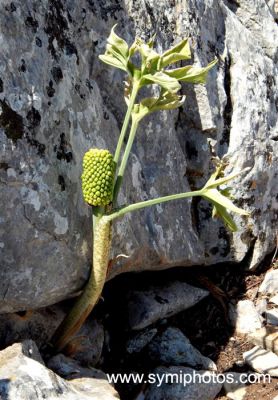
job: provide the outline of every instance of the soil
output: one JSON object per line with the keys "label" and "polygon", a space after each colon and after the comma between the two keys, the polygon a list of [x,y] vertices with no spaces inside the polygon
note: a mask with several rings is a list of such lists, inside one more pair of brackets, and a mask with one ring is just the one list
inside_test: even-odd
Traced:
{"label": "soil", "polygon": [[[121,275],[106,284],[103,295],[104,301],[98,305],[95,312],[100,315],[106,315],[104,323],[106,328],[110,335],[100,368],[106,372],[121,373],[142,372],[147,373],[152,371],[154,367],[145,353],[128,355],[125,348],[126,342],[130,333],[127,328],[125,295],[129,289],[142,289],[150,282],[162,283],[170,279],[173,280],[177,279],[210,290],[210,295],[195,306],[170,318],[157,322],[157,327],[175,326],[182,330],[196,348],[204,355],[212,359],[216,364],[219,373],[232,371],[239,372],[250,372],[250,368],[243,363],[242,353],[254,347],[244,336],[236,335],[229,321],[228,308],[230,303],[235,304],[240,300],[247,299],[255,300],[258,294],[258,288],[263,279],[266,272],[271,266],[269,260],[253,273],[247,270],[247,262],[243,260],[242,264],[224,264],[208,267],[176,268],[165,271],[134,274],[127,274]],[[275,395],[278,395],[278,379],[273,378],[270,383],[255,383],[248,386],[244,400],[274,399]],[[116,386],[122,400],[128,400],[135,399],[137,395],[143,388],[139,386],[125,384]],[[228,399],[222,390],[216,399],[223,400]]]}

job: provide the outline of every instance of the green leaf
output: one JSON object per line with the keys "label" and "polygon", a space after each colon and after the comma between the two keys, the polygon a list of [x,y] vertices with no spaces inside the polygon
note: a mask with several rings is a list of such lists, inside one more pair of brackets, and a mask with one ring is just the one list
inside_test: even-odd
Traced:
{"label": "green leaf", "polygon": [[130,65],[129,64],[129,53],[128,44],[114,32],[116,25],[114,25],[111,30],[111,32],[107,40],[106,50],[104,55],[100,55],[99,58],[104,62],[109,65],[119,68],[127,72],[131,72],[129,70]]}
{"label": "green leaf", "polygon": [[160,97],[156,97],[146,98],[141,101],[141,104],[147,107],[148,107],[149,111],[152,112],[160,110],[169,110],[174,109],[179,107],[184,103],[185,97],[186,96],[180,96],[175,93],[172,93],[167,91],[162,93]]}
{"label": "green leaf", "polygon": [[184,39],[176,45],[165,52],[162,55],[161,67],[163,68],[168,65],[177,62],[181,60],[186,60],[191,58],[191,54],[190,50],[189,41],[188,39]]}
{"label": "green leaf", "polygon": [[211,62],[205,67],[204,68],[191,66],[186,66],[181,68],[169,70],[165,70],[164,72],[170,77],[175,78],[180,81],[185,82],[199,84],[203,84],[206,82],[208,71],[218,62],[216,59]]}
{"label": "green leaf", "polygon": [[126,68],[121,61],[120,62],[117,58],[107,54],[103,54],[105,55],[99,55],[100,60],[107,64],[112,66],[123,70],[126,71]]}
{"label": "green leaf", "polygon": [[114,25],[111,30],[111,32],[107,40],[108,44],[109,44],[119,53],[123,56],[123,58],[127,59],[129,51],[128,49],[128,45],[125,40],[119,37],[114,31],[116,27],[116,25]]}
{"label": "green leaf", "polygon": [[222,218],[226,226],[233,232],[237,231],[237,226],[232,217],[223,206],[222,206],[218,204],[216,205],[214,205],[213,212],[213,217],[217,217]]}
{"label": "green leaf", "polygon": [[176,93],[181,87],[177,79],[171,77],[162,72],[157,72],[154,74],[150,74],[144,75],[144,76],[141,82],[141,86],[154,83],[159,85],[166,90],[170,92]]}
{"label": "green leaf", "polygon": [[201,191],[203,197],[207,199],[217,206],[219,205],[233,212],[237,213],[241,215],[248,215],[250,214],[246,211],[234,205],[231,200],[221,194],[217,189],[213,188],[211,189],[203,188]]}

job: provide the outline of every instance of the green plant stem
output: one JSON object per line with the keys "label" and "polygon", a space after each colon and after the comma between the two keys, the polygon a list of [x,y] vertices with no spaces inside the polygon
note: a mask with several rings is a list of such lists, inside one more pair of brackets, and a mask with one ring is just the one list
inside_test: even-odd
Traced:
{"label": "green plant stem", "polygon": [[204,195],[202,190],[198,190],[196,191],[186,192],[157,198],[155,199],[145,201],[132,204],[124,207],[116,211],[115,211],[106,217],[111,221],[124,215],[127,213],[139,210],[148,207],[170,201],[192,197],[200,196]]}
{"label": "green plant stem", "polygon": [[133,117],[128,140],[124,153],[119,170],[117,176],[116,183],[115,183],[113,199],[114,204],[116,204],[117,198],[121,184],[122,184],[123,177],[130,152],[135,136],[139,122],[141,120],[137,119],[139,118]]}
{"label": "green plant stem", "polygon": [[119,161],[121,151],[124,140],[129,123],[136,98],[139,88],[140,82],[136,80],[135,80],[133,84],[133,85],[130,97],[127,111],[124,120],[119,139],[117,145],[114,157],[114,161],[117,165]]}
{"label": "green plant stem", "polygon": [[101,294],[106,279],[108,264],[109,266],[109,256],[111,244],[111,221],[105,216],[94,217],[95,223],[93,241],[93,259],[90,277],[82,293],[76,301],[73,307],[60,326],[59,326],[52,339],[52,343],[57,352],[62,350],[70,341],[79,330],[97,302]]}

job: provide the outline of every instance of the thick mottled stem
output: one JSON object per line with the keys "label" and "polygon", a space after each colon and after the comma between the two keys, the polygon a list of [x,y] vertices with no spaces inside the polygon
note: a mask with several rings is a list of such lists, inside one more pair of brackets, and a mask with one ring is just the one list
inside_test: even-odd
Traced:
{"label": "thick mottled stem", "polygon": [[52,340],[53,345],[57,351],[61,351],[67,344],[72,337],[77,333],[97,302],[100,296],[105,283],[109,259],[109,256],[111,244],[111,223],[105,216],[99,218],[96,222],[94,230],[93,253],[93,260],[91,274],[83,292],[77,300],[69,314],[66,317],[56,332]]}

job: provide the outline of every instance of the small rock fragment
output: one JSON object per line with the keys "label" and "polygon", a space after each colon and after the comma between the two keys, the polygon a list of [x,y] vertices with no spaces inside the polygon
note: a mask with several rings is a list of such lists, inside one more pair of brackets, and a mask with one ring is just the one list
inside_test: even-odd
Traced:
{"label": "small rock fragment", "polygon": [[256,310],[254,305],[252,301],[248,300],[243,300],[238,302],[236,306],[230,306],[229,314],[231,321],[234,325],[237,333],[244,334],[252,332],[262,327],[262,324],[260,316]]}
{"label": "small rock fragment", "polygon": [[267,374],[273,377],[278,377],[278,356],[274,353],[268,350],[263,349],[256,345],[255,347],[248,351],[243,353],[243,358],[247,364],[251,366],[254,370],[260,373]]}
{"label": "small rock fragment", "polygon": [[148,350],[149,357],[156,362],[166,365],[181,365],[185,364],[192,367],[215,371],[217,370],[215,363],[211,360],[203,355],[192,345],[188,339],[179,329],[175,328],[169,327],[160,335],[155,337],[149,345]]}
{"label": "small rock fragment", "polygon": [[263,315],[266,312],[267,308],[267,300],[264,298],[262,298],[257,300],[255,308],[259,315]]}
{"label": "small rock fragment", "polygon": [[88,368],[80,366],[80,364],[75,360],[69,357],[67,357],[63,354],[58,354],[51,358],[50,358],[47,364],[47,367],[63,378],[69,380],[81,378],[90,378],[107,379],[105,373],[92,367]]}
{"label": "small rock fragment", "polygon": [[261,347],[271,351],[277,354],[278,356],[278,327],[271,326],[267,326],[253,332],[249,334],[248,333],[248,337],[253,344]]}
{"label": "small rock fragment", "polygon": [[152,286],[148,289],[143,291],[134,291],[129,293],[128,298],[128,310],[129,324],[131,329],[138,330],[142,329],[154,323],[160,319],[166,318],[191,307],[210,294],[208,291],[192,286],[184,282],[174,281],[162,286]]}
{"label": "small rock fragment", "polygon": [[217,382],[215,379],[216,375],[208,371],[195,371],[194,369],[187,367],[182,367],[173,366],[169,367],[159,367],[154,370],[153,373],[157,381],[149,386],[145,394],[145,400],[161,400],[163,399],[168,400],[172,399],[179,400],[213,400],[220,391],[222,387],[222,383]]}
{"label": "small rock fragment", "polygon": [[278,326],[278,309],[271,309],[266,311],[266,320],[268,324],[274,325]]}
{"label": "small rock fragment", "polygon": [[272,270],[267,272],[263,281],[261,285],[260,284],[259,292],[265,294],[271,294],[276,295],[278,292],[278,269],[274,270]]}
{"label": "small rock fragment", "polygon": [[232,380],[232,382],[231,383],[227,376],[227,378],[224,383],[223,386],[226,393],[226,395],[229,399],[236,400],[244,400],[244,397],[246,393],[246,386],[245,384],[241,382],[241,375],[247,375],[235,372],[230,372],[224,375],[228,376],[227,375],[231,376]]}
{"label": "small rock fragment", "polygon": [[274,304],[278,305],[278,294],[274,296],[269,299],[269,302]]}
{"label": "small rock fragment", "polygon": [[128,340],[126,348],[128,353],[132,354],[133,353],[137,353],[141,351],[153,338],[157,333],[157,328],[152,328],[154,329],[147,329],[137,334],[133,337]]}

